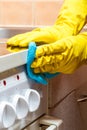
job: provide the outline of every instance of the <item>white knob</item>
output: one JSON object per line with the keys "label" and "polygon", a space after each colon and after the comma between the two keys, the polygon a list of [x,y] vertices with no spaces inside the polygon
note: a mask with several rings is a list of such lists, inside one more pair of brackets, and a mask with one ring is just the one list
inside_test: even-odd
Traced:
{"label": "white knob", "polygon": [[27,116],[29,109],[28,111],[28,106],[27,102],[23,96],[19,95],[15,95],[14,97],[13,95],[13,104],[15,108],[16,114],[18,119],[21,119]]}
{"label": "white knob", "polygon": [[39,93],[35,90],[31,89],[27,89],[25,93],[25,97],[28,103],[29,111],[32,112],[36,111],[39,107],[40,103],[40,97]]}
{"label": "white knob", "polygon": [[16,117],[16,115],[14,107],[9,103],[5,101],[1,102],[0,103],[0,128],[7,128],[11,126],[15,123]]}

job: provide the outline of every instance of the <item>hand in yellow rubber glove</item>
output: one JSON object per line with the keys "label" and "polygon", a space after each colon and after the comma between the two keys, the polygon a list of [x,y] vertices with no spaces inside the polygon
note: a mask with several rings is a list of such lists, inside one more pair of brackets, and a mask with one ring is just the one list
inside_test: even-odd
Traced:
{"label": "hand in yellow rubber glove", "polygon": [[55,23],[52,27],[38,28],[30,32],[29,32],[22,34],[17,35],[9,39],[7,43],[8,49],[11,51],[18,51],[22,49],[26,49],[28,46],[29,42],[33,41],[36,42],[37,45],[43,44],[47,44],[55,42],[60,39],[68,36],[75,35],[81,30],[84,25],[86,21],[87,13],[87,0],[65,0],[65,1],[61,9],[58,17]]}
{"label": "hand in yellow rubber glove", "polygon": [[57,42],[49,44],[50,45],[43,45],[37,48],[36,53],[36,58],[32,64],[31,67],[34,68],[34,72],[37,73],[47,72],[51,73],[60,72],[64,73],[69,74],[75,71],[78,67],[84,63],[85,63],[85,62],[87,58],[87,33],[84,33],[80,34],[76,36],[70,36],[61,40],[57,41]]}

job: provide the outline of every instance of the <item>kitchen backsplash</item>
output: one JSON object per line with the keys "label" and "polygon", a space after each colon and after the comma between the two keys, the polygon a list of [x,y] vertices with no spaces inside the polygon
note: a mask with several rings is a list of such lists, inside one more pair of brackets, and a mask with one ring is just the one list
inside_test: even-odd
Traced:
{"label": "kitchen backsplash", "polygon": [[24,26],[33,25],[37,26],[35,25],[53,25],[58,15],[58,14],[63,2],[63,0],[0,0],[0,26],[16,25],[19,26],[23,25]]}

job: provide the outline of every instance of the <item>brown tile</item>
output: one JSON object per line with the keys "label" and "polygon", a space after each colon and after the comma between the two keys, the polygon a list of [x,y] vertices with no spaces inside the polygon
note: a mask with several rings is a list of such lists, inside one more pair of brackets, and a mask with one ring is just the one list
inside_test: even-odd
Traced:
{"label": "brown tile", "polygon": [[58,13],[60,9],[63,2],[62,0],[58,1],[43,1],[45,2],[41,1],[43,2],[39,1],[36,1],[35,4],[35,25],[53,25],[58,15]]}
{"label": "brown tile", "polygon": [[25,2],[27,1],[23,2],[25,1],[19,2],[21,1],[17,2],[19,1],[15,2],[16,1],[10,2],[12,1],[8,2],[4,1],[5,2],[0,2],[1,9],[0,7],[1,11],[1,15],[0,20],[1,18],[1,24],[4,25],[31,25],[32,23],[32,2]]}

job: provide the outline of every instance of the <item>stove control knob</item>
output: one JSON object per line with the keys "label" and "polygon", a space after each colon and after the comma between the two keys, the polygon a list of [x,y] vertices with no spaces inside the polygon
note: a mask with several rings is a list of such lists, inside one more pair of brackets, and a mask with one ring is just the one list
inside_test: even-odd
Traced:
{"label": "stove control knob", "polygon": [[21,119],[26,117],[29,111],[28,109],[28,105],[26,100],[25,97],[22,96],[18,94],[17,94],[13,96],[12,99],[12,103],[15,109],[16,113],[18,119]]}
{"label": "stove control knob", "polygon": [[37,110],[39,108],[40,104],[40,95],[36,90],[30,89],[28,89],[26,90],[24,95],[26,100],[27,100],[29,111],[29,112],[33,112]]}
{"label": "stove control knob", "polygon": [[7,128],[11,126],[15,123],[16,117],[15,109],[14,108],[10,103],[6,101],[2,101],[1,103],[0,101],[0,129],[3,128]]}

